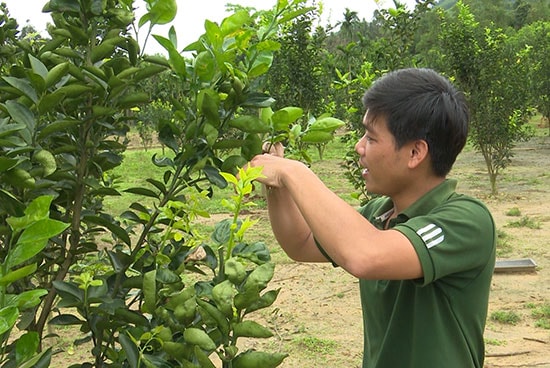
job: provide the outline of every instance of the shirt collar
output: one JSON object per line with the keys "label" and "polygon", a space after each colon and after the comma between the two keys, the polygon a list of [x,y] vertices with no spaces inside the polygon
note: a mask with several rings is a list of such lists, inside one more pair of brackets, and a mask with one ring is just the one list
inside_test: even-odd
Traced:
{"label": "shirt collar", "polygon": [[432,189],[403,211],[403,214],[410,218],[428,213],[429,212],[448,198],[452,194],[455,192],[457,184],[457,179],[447,179]]}
{"label": "shirt collar", "polygon": [[[399,214],[397,216],[403,220],[428,213],[434,208],[447,199],[450,195],[454,193],[456,189],[457,183],[457,179],[447,179],[426,193],[414,203]],[[374,217],[377,222],[384,223],[393,212],[393,202],[389,197],[384,202],[376,212]]]}

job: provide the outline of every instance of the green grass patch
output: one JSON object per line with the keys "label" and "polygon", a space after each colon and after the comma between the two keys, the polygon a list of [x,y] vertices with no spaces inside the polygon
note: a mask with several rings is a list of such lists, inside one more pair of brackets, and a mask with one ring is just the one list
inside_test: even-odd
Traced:
{"label": "green grass patch", "polygon": [[510,222],[506,225],[508,227],[515,228],[519,228],[540,229],[540,226],[541,228],[540,222],[528,216],[522,216],[519,220]]}
{"label": "green grass patch", "polygon": [[519,208],[518,207],[514,207],[510,209],[505,213],[506,215],[507,216],[517,217],[521,216],[521,212]]}
{"label": "green grass patch", "polygon": [[502,324],[513,325],[514,325],[518,324],[521,320],[521,319],[520,315],[513,311],[494,311],[490,316],[491,320]]}
{"label": "green grass patch", "polygon": [[535,326],[546,329],[550,329],[550,303],[546,303],[539,305],[531,304],[527,306],[531,308],[531,315],[535,320]]}
{"label": "green grass patch", "polygon": [[485,338],[484,340],[486,345],[499,346],[507,345],[505,340],[493,339],[489,338]]}
{"label": "green grass patch", "polygon": [[497,235],[496,253],[497,257],[502,257],[508,255],[514,251],[513,247],[510,241],[509,242],[509,237],[507,233],[500,229],[497,229],[496,233]]}
{"label": "green grass patch", "polygon": [[335,341],[327,339],[323,339],[315,337],[309,336],[298,338],[293,339],[293,344],[302,350],[313,355],[317,355],[320,354],[325,355],[329,355],[333,354],[336,350],[338,345]]}

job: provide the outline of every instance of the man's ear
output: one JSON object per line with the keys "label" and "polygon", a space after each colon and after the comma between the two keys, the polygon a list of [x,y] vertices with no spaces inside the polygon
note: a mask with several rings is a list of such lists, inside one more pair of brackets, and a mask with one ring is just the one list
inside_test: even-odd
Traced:
{"label": "man's ear", "polygon": [[429,148],[427,142],[424,140],[416,140],[411,143],[409,161],[409,168],[412,169],[417,167],[427,160],[429,155]]}

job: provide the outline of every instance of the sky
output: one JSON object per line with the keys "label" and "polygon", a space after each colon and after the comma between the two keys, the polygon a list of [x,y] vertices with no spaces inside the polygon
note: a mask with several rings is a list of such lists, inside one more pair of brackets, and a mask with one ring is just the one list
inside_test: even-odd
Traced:
{"label": "sky", "polygon": [[[174,25],[177,33],[179,49],[197,40],[200,35],[204,33],[204,23],[205,19],[219,23],[230,14],[225,13],[225,4],[230,3],[253,7],[258,10],[265,9],[270,9],[275,6],[277,0],[176,0],[178,7],[176,19],[168,26],[156,26],[152,33],[167,37],[169,26]],[[393,7],[393,0],[355,0],[351,1],[333,0],[322,0],[324,9],[321,19],[321,25],[334,24],[343,19],[343,14],[347,8],[358,13],[359,19],[370,20],[374,11],[380,7]],[[0,0],[7,5],[11,17],[15,18],[21,27],[28,22],[40,32],[45,34],[46,24],[51,21],[50,14],[40,12],[47,0]],[[149,38],[146,52],[150,54],[159,53],[164,53],[164,49],[152,38]],[[145,10],[145,2],[141,0],[135,0],[134,4],[138,7],[136,14],[138,18]],[[414,8],[415,0],[401,0],[410,9]]]}

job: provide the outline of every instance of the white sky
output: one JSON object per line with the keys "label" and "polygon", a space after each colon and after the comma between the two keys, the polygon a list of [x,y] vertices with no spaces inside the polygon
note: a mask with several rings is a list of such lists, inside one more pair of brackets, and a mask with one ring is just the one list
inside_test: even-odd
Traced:
{"label": "white sky", "polygon": [[[174,25],[178,36],[178,49],[182,48],[188,44],[198,39],[200,35],[204,33],[204,20],[208,19],[218,23],[230,14],[225,13],[225,4],[231,3],[254,7],[258,9],[269,9],[275,6],[277,0],[177,0],[178,10],[176,18],[170,25],[162,26],[156,26],[152,33],[167,37],[169,26]],[[355,0],[351,1],[333,0],[322,0],[324,9],[320,25],[334,24],[342,19],[346,8],[357,12],[359,19],[370,19],[375,9],[379,7],[394,7],[393,0]],[[16,19],[21,27],[25,25],[27,21],[39,31],[45,33],[46,24],[51,21],[50,14],[42,13],[42,9],[47,0],[0,0],[6,4],[11,16]],[[164,53],[164,49],[151,37],[148,41],[147,50],[148,54],[159,53]],[[145,2],[141,0],[135,0],[134,6],[138,7],[137,13],[138,18],[144,12]],[[414,7],[415,0],[399,0],[407,5],[410,10]],[[146,25],[142,31],[143,35],[140,39],[144,38]]]}

